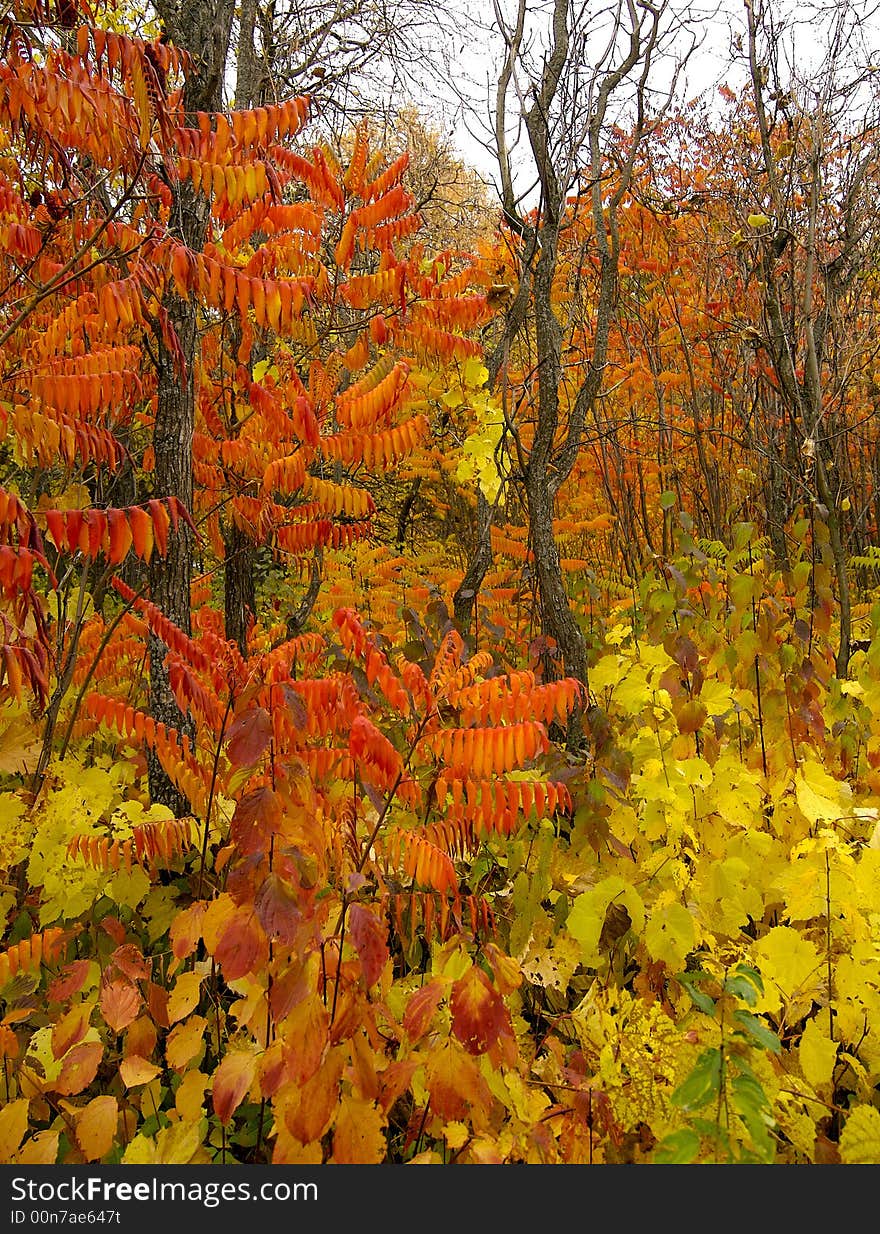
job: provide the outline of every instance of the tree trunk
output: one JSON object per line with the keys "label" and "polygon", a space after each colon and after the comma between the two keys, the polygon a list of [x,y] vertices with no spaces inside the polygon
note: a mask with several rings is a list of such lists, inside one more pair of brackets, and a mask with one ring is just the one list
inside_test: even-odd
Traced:
{"label": "tree trunk", "polygon": [[[163,303],[170,327],[176,335],[185,372],[161,335],[157,337],[158,388],[153,444],[155,458],[154,493],[157,497],[175,496],[191,511],[193,499],[192,448],[195,404],[194,363],[198,339],[197,304],[168,290]],[[166,32],[175,44],[192,54],[195,68],[185,83],[183,102],[187,117],[198,111],[217,111],[222,103],[222,88],[235,0],[193,0],[175,7],[160,0],[158,10]],[[150,599],[185,633],[191,633],[190,594],[193,551],[192,534],[182,521],[176,532],[170,530],[166,557],[154,556],[149,566]],[[203,248],[209,214],[208,200],[194,191],[190,181],[180,181],[172,190],[171,235],[195,253]],[[155,720],[192,737],[192,722],[181,713],[171,689],[166,660],[167,646],[153,635],[149,642],[150,670],[150,712]],[[148,761],[150,794],[153,800],[169,806],[178,816],[189,811],[189,805],[152,751]]]}

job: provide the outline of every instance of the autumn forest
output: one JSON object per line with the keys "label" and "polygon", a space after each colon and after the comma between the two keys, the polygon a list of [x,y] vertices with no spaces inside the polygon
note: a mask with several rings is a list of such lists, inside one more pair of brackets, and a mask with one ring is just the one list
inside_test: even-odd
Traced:
{"label": "autumn forest", "polygon": [[[864,0],[811,9],[810,60],[797,58],[781,0],[747,0],[730,8],[725,73],[698,91],[687,86],[705,23],[671,0],[614,0],[589,12],[568,0],[505,0],[479,7],[489,59],[480,103],[443,55],[474,33],[425,1],[229,0],[9,0],[0,23],[0,1162],[26,1164],[880,1164],[880,69]],[[430,109],[444,79],[461,133],[482,115],[482,165],[473,165]]]}

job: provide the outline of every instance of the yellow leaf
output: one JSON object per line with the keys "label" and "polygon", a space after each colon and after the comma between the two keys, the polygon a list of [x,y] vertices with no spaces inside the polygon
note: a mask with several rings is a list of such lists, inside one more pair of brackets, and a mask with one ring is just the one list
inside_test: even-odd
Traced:
{"label": "yellow leaf", "polygon": [[812,943],[791,927],[777,926],[755,945],[757,966],[765,979],[765,998],[758,1003],[761,1010],[777,1010],[781,999],[774,997],[768,986],[768,982],[787,1000],[792,1000],[797,996],[803,998],[815,989],[820,969],[820,957]]}
{"label": "yellow leaf", "polygon": [[695,937],[695,925],[693,916],[683,904],[672,903],[653,912],[645,927],[644,940],[650,954],[656,960],[662,960],[673,971],[677,971],[683,967],[687,954],[694,949]]}
{"label": "yellow leaf", "polygon": [[384,1160],[387,1152],[387,1144],[384,1134],[385,1118],[373,1102],[346,1096],[342,1101],[334,1129],[332,1161],[337,1164],[378,1164]]}
{"label": "yellow leaf", "polygon": [[461,1122],[453,1121],[446,1124],[443,1130],[443,1134],[447,1147],[454,1151],[462,1147],[466,1142],[469,1137],[470,1133],[467,1125]]}
{"label": "yellow leaf", "polygon": [[608,909],[612,903],[629,914],[632,929],[638,934],[643,928],[645,916],[644,906],[637,891],[618,876],[611,876],[576,898],[566,922],[566,929],[580,944],[582,951],[582,962],[592,968],[601,962],[600,938]]}
{"label": "yellow leaf", "polygon": [[190,1071],[184,1077],[175,1095],[175,1107],[182,1120],[186,1122],[195,1122],[202,1117],[204,1110],[204,1094],[208,1081],[208,1077],[199,1071]]}
{"label": "yellow leaf", "polygon": [[118,1107],[116,1099],[111,1096],[99,1096],[90,1101],[83,1109],[76,1121],[76,1139],[79,1147],[88,1161],[98,1161],[111,1149],[116,1135]]}
{"label": "yellow leaf", "polygon": [[57,1161],[60,1132],[48,1130],[37,1133],[27,1140],[16,1155],[16,1163],[20,1165],[52,1165]]}
{"label": "yellow leaf", "polygon": [[836,820],[849,814],[848,806],[841,806],[841,797],[850,797],[852,791],[849,785],[835,779],[816,760],[807,760],[803,765],[796,781],[796,795],[799,808],[804,815],[811,823],[815,824],[823,820]]}
{"label": "yellow leaf", "polygon": [[756,213],[748,215],[748,223],[750,227],[757,228],[761,228],[767,226],[771,221],[769,217],[766,214]]}
{"label": "yellow leaf", "polygon": [[840,1138],[840,1153],[842,1161],[846,1164],[880,1164],[880,1114],[874,1106],[858,1105],[850,1112]]}
{"label": "yellow leaf", "polygon": [[161,1068],[155,1064],[141,1057],[134,1055],[123,1060],[119,1069],[120,1075],[126,1087],[134,1087],[149,1083],[153,1079],[160,1073]]}
{"label": "yellow leaf", "polygon": [[204,1017],[193,1015],[183,1022],[177,1024],[168,1037],[166,1045],[166,1058],[169,1065],[174,1071],[182,1072],[201,1049],[202,1041],[207,1021]]}
{"label": "yellow leaf", "polygon": [[199,1000],[202,977],[198,972],[187,972],[179,975],[169,998],[167,1007],[169,1023],[173,1024],[187,1016],[196,1006]]}
{"label": "yellow leaf", "polygon": [[799,1059],[805,1079],[817,1090],[830,1084],[837,1055],[837,1044],[823,1033],[816,1020],[812,1019],[808,1023],[802,1035],[799,1047]]}
{"label": "yellow leaf", "polygon": [[155,1141],[156,1149],[155,1164],[180,1165],[206,1163],[211,1159],[202,1147],[202,1132],[199,1122],[182,1122],[160,1130]]}
{"label": "yellow leaf", "polygon": [[28,1127],[28,1111],[29,1103],[27,1098],[20,1098],[0,1108],[0,1161],[7,1162],[18,1149]]}

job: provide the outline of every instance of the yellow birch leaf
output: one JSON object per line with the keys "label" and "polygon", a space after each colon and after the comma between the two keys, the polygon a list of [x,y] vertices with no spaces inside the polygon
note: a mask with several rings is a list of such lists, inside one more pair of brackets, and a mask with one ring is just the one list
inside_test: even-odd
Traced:
{"label": "yellow birch leaf", "polygon": [[880,1164],[880,1113],[872,1105],[858,1105],[850,1112],[840,1138],[840,1153],[842,1161],[846,1164]]}
{"label": "yellow birch leaf", "polygon": [[816,1019],[812,1019],[808,1023],[802,1035],[799,1047],[799,1059],[804,1077],[814,1088],[818,1090],[830,1084],[834,1067],[837,1057],[837,1044],[823,1033]]}
{"label": "yellow birch leaf", "polygon": [[695,925],[693,916],[683,904],[673,903],[657,909],[652,914],[645,927],[644,940],[650,954],[656,960],[662,960],[673,972],[683,968],[686,955],[693,950],[695,939]]}
{"label": "yellow birch leaf", "polygon": [[790,927],[778,926],[772,929],[754,947],[757,966],[765,979],[765,998],[759,1001],[758,1010],[777,1010],[780,1004],[780,998],[774,999],[768,986],[769,982],[789,1001],[796,995],[804,995],[815,988],[819,974],[820,957],[812,943]]}
{"label": "yellow birch leaf", "polygon": [[797,778],[795,787],[798,806],[806,818],[814,824],[824,820],[835,820],[848,815],[849,809],[841,804],[841,796],[851,796],[851,789],[849,785],[835,779],[816,760],[807,760],[803,765]]}

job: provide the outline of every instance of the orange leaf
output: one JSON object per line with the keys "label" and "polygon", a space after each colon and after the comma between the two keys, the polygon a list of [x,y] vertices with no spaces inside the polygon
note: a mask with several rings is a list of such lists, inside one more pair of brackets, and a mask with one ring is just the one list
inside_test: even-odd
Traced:
{"label": "orange leaf", "polygon": [[471,1055],[483,1053],[491,1047],[509,1023],[509,1015],[502,999],[483,970],[473,964],[468,971],[454,984],[450,1000],[453,1034]]}
{"label": "orange leaf", "polygon": [[290,1085],[290,1103],[284,1110],[284,1121],[289,1132],[303,1144],[320,1139],[328,1129],[339,1098],[339,1081],[345,1065],[345,1059],[348,1052],[344,1047],[338,1047],[330,1053],[316,1073],[297,1090]]}
{"label": "orange leaf", "polygon": [[230,727],[227,743],[227,756],[232,764],[238,766],[254,766],[268,746],[272,736],[272,721],[267,711],[261,707],[252,707],[241,713]]}
{"label": "orange leaf", "polygon": [[88,1031],[90,1015],[94,1004],[86,1003],[79,1003],[74,1006],[53,1026],[51,1036],[52,1051],[55,1059],[61,1059],[75,1045],[82,1041]]}
{"label": "orange leaf", "polygon": [[119,1068],[119,1073],[125,1086],[129,1088],[147,1084],[160,1073],[161,1068],[155,1064],[137,1055],[133,1055],[123,1060]]}
{"label": "orange leaf", "polygon": [[103,1055],[103,1046],[96,1042],[85,1042],[75,1046],[64,1057],[60,1074],[51,1087],[61,1095],[70,1096],[75,1095],[84,1090],[94,1079]]}
{"label": "orange leaf", "polygon": [[186,1020],[176,1025],[169,1035],[166,1044],[166,1058],[169,1065],[175,1072],[182,1072],[198,1053],[201,1048],[207,1021],[203,1016],[193,1015]]}
{"label": "orange leaf", "polygon": [[226,1054],[215,1073],[212,1088],[214,1110],[223,1125],[229,1123],[234,1113],[249,1090],[254,1079],[257,1059],[254,1054],[242,1051],[235,1051]]}
{"label": "orange leaf", "polygon": [[123,1031],[136,1018],[142,1002],[141,995],[135,986],[124,980],[117,980],[104,985],[100,995],[100,1007],[105,1021],[110,1029],[116,1033]]}
{"label": "orange leaf", "polygon": [[153,523],[148,512],[141,507],[133,506],[126,511],[131,529],[133,542],[137,556],[148,561],[152,553],[154,541],[154,532]]}
{"label": "orange leaf", "polygon": [[119,509],[108,509],[107,514],[109,529],[109,540],[108,559],[111,564],[118,564],[123,561],[132,545],[132,532],[124,511]]}
{"label": "orange leaf", "polygon": [[332,1162],[338,1164],[380,1164],[387,1156],[387,1144],[384,1132],[386,1120],[374,1102],[356,1099],[348,1094],[343,1099],[334,1129]]}
{"label": "orange leaf", "polygon": [[389,952],[387,944],[387,927],[384,922],[380,922],[375,914],[361,904],[356,903],[351,906],[349,917],[352,940],[359,957],[366,987],[370,987],[378,981],[389,958]]}
{"label": "orange leaf", "polygon": [[96,1097],[85,1106],[77,1118],[75,1133],[77,1143],[87,1161],[98,1161],[110,1151],[116,1137],[118,1109],[116,1098],[106,1095]]}
{"label": "orange leaf", "polygon": [[425,1082],[431,1098],[431,1112],[445,1121],[457,1121],[465,1118],[472,1107],[488,1109],[491,1104],[491,1094],[485,1080],[473,1060],[468,1057],[454,1041],[448,1040],[431,1054],[425,1068]]}
{"label": "orange leaf", "polygon": [[435,979],[418,989],[412,994],[408,1002],[403,1022],[404,1029],[411,1042],[415,1042],[423,1036],[431,1022],[443,996],[445,985],[442,981]]}

